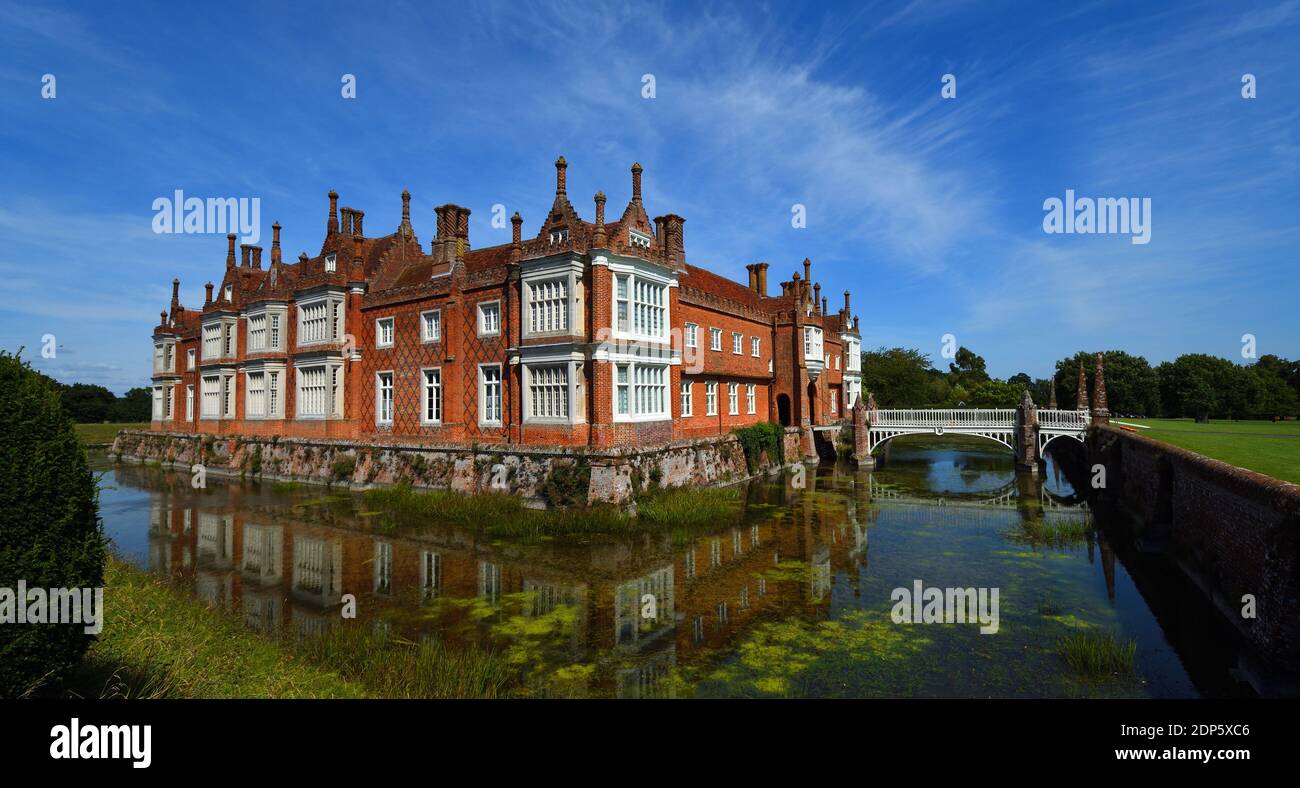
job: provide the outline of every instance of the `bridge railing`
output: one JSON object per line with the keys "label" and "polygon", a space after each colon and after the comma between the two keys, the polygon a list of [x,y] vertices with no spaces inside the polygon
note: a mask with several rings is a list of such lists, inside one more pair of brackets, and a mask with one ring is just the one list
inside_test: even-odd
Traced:
{"label": "bridge railing", "polygon": [[973,428],[1002,428],[1015,426],[1016,409],[882,409],[869,412],[868,416],[871,427],[922,427],[926,428],[939,427],[952,429]]}
{"label": "bridge railing", "polygon": [[1083,431],[1090,425],[1090,415],[1087,411],[1055,409],[1038,409],[1037,414],[1039,428],[1073,430]]}

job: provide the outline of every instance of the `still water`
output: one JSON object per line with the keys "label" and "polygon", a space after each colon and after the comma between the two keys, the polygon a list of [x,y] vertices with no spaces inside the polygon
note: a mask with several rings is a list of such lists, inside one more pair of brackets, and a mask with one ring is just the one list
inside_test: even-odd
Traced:
{"label": "still water", "polygon": [[[1050,463],[1042,478],[1015,473],[1010,456],[994,450],[898,444],[874,474],[829,465],[749,483],[734,519],[703,535],[663,534],[522,542],[488,538],[472,529],[436,526],[396,528],[358,495],[322,487],[210,481],[206,490],[192,490],[188,474],[100,461],[104,526],[119,555],[271,637],[311,638],[338,626],[367,627],[403,638],[484,645],[504,653],[519,666],[522,683],[538,695],[645,697],[790,696],[839,697],[1186,697],[1239,694],[1213,613],[1165,567],[1124,553]],[[928,587],[998,589],[998,632],[982,635],[978,624],[894,624],[894,589]],[[1056,651],[1059,639],[1083,629],[1137,642],[1133,676],[1097,680],[1074,676]],[[345,593],[357,598],[356,619],[339,615]],[[654,599],[653,618],[642,616],[648,594]]]}

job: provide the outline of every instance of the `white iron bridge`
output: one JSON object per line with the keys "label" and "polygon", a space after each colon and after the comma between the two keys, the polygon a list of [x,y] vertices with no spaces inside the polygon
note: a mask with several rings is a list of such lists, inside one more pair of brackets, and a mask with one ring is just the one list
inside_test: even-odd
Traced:
{"label": "white iron bridge", "polygon": [[[879,409],[867,412],[868,424],[868,451],[872,452],[879,446],[900,435],[929,434],[940,436],[952,434],[977,436],[995,441],[1012,450],[1016,451],[1016,433],[1019,426],[1017,409]],[[1082,410],[1033,409],[1036,419],[1037,446],[1039,457],[1050,441],[1065,436],[1084,443],[1091,415]]]}

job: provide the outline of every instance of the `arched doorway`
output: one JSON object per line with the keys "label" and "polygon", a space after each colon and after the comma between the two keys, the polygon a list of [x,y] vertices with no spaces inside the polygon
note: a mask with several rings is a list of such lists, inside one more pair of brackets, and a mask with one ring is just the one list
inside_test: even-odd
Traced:
{"label": "arched doorway", "polygon": [[791,426],[791,401],[789,395],[782,393],[777,396],[777,406],[779,423],[783,426]]}

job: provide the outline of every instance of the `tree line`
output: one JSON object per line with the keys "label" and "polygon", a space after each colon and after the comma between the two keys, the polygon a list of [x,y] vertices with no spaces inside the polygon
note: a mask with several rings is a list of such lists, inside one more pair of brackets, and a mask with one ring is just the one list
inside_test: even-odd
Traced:
{"label": "tree line", "polygon": [[51,380],[52,384],[57,388],[64,411],[77,423],[137,423],[150,421],[152,414],[152,402],[150,389],[142,387],[133,388],[127,391],[125,396],[119,397],[103,386],[81,383],[67,385]]}
{"label": "tree line", "polygon": [[[1104,374],[1110,412],[1135,417],[1246,419],[1294,417],[1300,414],[1300,363],[1272,355],[1261,356],[1254,364],[1239,364],[1206,354],[1186,354],[1153,367],[1145,358],[1117,350],[1103,352]],[[1083,351],[1057,361],[1053,378],[1035,378],[1022,371],[1002,381],[987,374],[984,358],[965,347],[958,348],[946,371],[935,368],[929,355],[914,348],[884,347],[862,353],[862,386],[882,408],[1011,408],[1018,405],[1026,389],[1039,407],[1047,406],[1053,379],[1058,408],[1075,408],[1079,365],[1085,369],[1090,405],[1095,397],[1095,354]]]}

